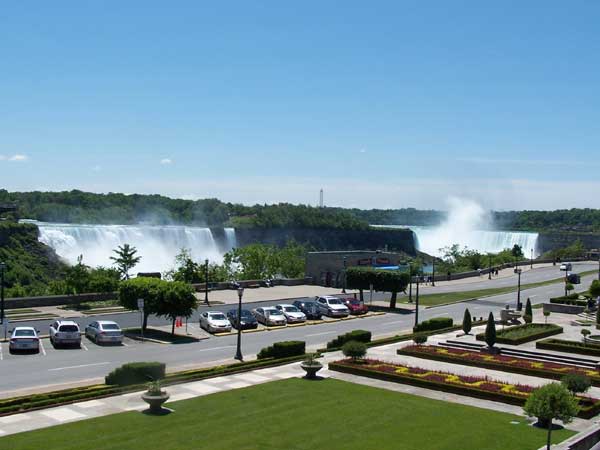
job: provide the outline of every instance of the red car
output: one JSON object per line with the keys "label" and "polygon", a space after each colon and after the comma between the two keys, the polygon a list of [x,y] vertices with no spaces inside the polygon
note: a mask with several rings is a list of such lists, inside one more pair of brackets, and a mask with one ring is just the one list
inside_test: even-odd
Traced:
{"label": "red car", "polygon": [[351,315],[355,315],[366,314],[368,311],[368,307],[362,302],[358,299],[351,297],[344,298],[339,298],[349,310]]}

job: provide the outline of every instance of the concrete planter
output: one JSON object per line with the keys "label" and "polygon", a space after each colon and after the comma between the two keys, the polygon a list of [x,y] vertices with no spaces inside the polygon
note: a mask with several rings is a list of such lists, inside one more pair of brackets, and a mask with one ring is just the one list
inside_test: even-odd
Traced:
{"label": "concrete planter", "polygon": [[317,377],[316,375],[318,371],[322,369],[323,365],[319,362],[313,362],[312,364],[304,363],[304,362],[300,364],[302,368],[306,373],[306,374],[304,378],[313,380],[318,378]]}
{"label": "concrete planter", "polygon": [[149,406],[149,414],[162,414],[164,411],[162,405],[170,398],[169,394],[163,391],[160,395],[156,395],[150,394],[146,392],[142,394],[142,398]]}

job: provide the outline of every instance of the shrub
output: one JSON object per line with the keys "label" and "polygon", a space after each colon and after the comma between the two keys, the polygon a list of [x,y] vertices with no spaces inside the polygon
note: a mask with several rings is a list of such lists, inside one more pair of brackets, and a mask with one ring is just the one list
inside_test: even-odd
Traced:
{"label": "shrub", "polygon": [[532,323],[533,319],[533,312],[531,303],[530,298],[527,298],[525,309],[524,317],[523,317],[525,322],[528,323]]}
{"label": "shrub", "polygon": [[417,345],[421,345],[425,343],[427,341],[428,337],[426,334],[416,334],[415,336],[414,334],[413,340]]}
{"label": "shrub", "polygon": [[593,299],[599,296],[600,296],[600,280],[593,280],[591,284],[589,289],[589,293]]}
{"label": "shrub", "polygon": [[304,341],[283,341],[281,342],[276,342],[271,346],[263,348],[257,355],[257,359],[273,358],[277,359],[301,355],[305,354],[305,347],[306,345]]}
{"label": "shrub", "polygon": [[342,350],[343,354],[347,357],[350,357],[354,361],[364,358],[367,352],[367,347],[365,343],[356,341],[348,341],[343,345]]}
{"label": "shrub", "polygon": [[470,334],[470,332],[472,328],[472,320],[471,315],[468,309],[469,308],[465,309],[462,325],[462,329],[463,331],[466,335]]}
{"label": "shrub", "polygon": [[370,342],[372,336],[370,331],[362,330],[354,330],[339,336],[331,341],[327,345],[327,349],[338,348],[342,347],[346,343],[350,341],[354,341],[366,343]]}
{"label": "shrub", "polygon": [[492,311],[489,314],[488,320],[485,331],[485,341],[489,347],[493,347],[495,345],[496,341],[496,330],[494,318]]}
{"label": "shrub", "polygon": [[581,335],[582,333],[584,345],[587,343],[587,336],[591,334],[591,331],[585,328],[581,330]]}
{"label": "shrub", "polygon": [[440,317],[438,318],[433,318],[422,322],[413,327],[413,332],[419,332],[436,330],[440,329],[449,328],[453,326],[453,318]]}
{"label": "shrub", "polygon": [[124,386],[143,383],[164,378],[166,366],[164,363],[156,362],[136,362],[125,364],[109,373],[105,378],[105,383],[108,385],[115,385]]}
{"label": "shrub", "polygon": [[590,378],[584,375],[579,374],[575,373],[565,375],[561,380],[561,383],[574,395],[587,392],[591,386],[591,382]]}

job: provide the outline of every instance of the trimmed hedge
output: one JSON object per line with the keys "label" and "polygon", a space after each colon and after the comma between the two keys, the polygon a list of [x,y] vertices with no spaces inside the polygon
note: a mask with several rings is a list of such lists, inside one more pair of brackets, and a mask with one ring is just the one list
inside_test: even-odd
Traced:
{"label": "trimmed hedge", "polygon": [[413,327],[413,332],[420,332],[438,330],[446,328],[449,328],[453,326],[453,318],[439,317],[437,318],[433,318],[422,322]]}
{"label": "trimmed hedge", "polygon": [[550,350],[568,353],[573,353],[592,356],[600,356],[600,344],[596,344],[588,342],[584,345],[584,343],[579,341],[575,341],[556,339],[546,339],[536,343],[536,348],[541,349]]}
{"label": "trimmed hedge", "polygon": [[552,298],[550,299],[550,303],[556,304],[560,304],[578,306],[582,306],[586,307],[588,303],[586,300],[578,300],[578,295],[576,295],[575,298],[564,298],[566,297]]}
{"label": "trimmed hedge", "polygon": [[346,342],[353,341],[367,343],[371,342],[372,335],[370,331],[362,330],[354,330],[339,336],[326,344],[328,350],[335,349],[342,347]]}
{"label": "trimmed hedge", "polygon": [[276,342],[271,346],[263,348],[257,355],[257,359],[273,358],[277,359],[301,355],[305,355],[305,349],[306,345],[304,341],[283,341],[281,342]]}
{"label": "trimmed hedge", "polygon": [[166,365],[164,363],[156,362],[135,362],[125,364],[109,373],[105,378],[105,383],[108,385],[112,385],[125,386],[143,383],[163,379],[165,376]]}
{"label": "trimmed hedge", "polygon": [[[364,366],[358,365],[341,364],[338,362],[333,362],[328,364],[328,369],[344,373],[399,383],[456,394],[521,406],[524,405],[527,399],[507,392],[503,392],[499,391],[495,392],[485,391],[476,387],[452,385],[416,377],[410,377],[404,376],[400,373],[388,373],[372,370]],[[589,419],[597,415],[600,411],[600,402],[589,404],[580,404],[580,410],[577,416],[584,419]]]}
{"label": "trimmed hedge", "polygon": [[[554,335],[563,333],[563,328],[554,324],[547,324],[531,323],[507,328],[496,332],[496,343],[514,345],[518,345],[535,340],[545,338]],[[518,330],[523,330],[526,334],[525,336],[513,338],[505,335]],[[476,334],[476,339],[479,341],[485,341],[485,333]]]}

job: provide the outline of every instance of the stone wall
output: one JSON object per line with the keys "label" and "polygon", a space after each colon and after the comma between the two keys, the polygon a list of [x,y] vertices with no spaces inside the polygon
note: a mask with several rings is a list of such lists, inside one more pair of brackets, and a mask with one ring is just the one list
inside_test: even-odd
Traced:
{"label": "stone wall", "polygon": [[590,249],[600,248],[600,233],[571,233],[549,232],[544,232],[539,234],[537,243],[538,251],[543,254],[548,251],[566,247],[572,244],[579,239],[581,240],[585,248]]}

